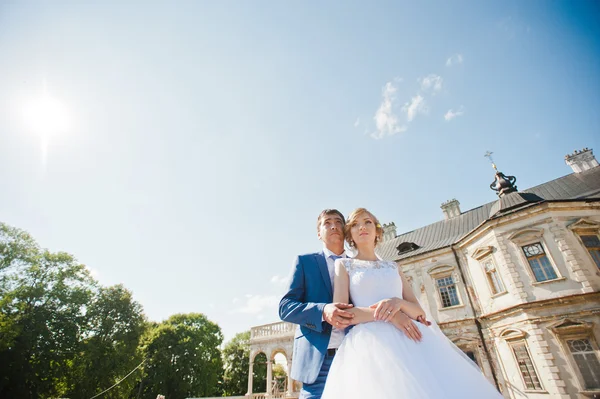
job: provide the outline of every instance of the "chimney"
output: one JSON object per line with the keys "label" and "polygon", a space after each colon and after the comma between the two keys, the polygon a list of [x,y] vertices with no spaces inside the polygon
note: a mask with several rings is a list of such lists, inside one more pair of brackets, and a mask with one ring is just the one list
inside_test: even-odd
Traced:
{"label": "chimney", "polygon": [[598,161],[594,157],[592,149],[586,148],[580,151],[575,150],[573,154],[569,154],[565,156],[565,160],[566,164],[572,168],[574,173],[579,173],[593,168],[599,166]]}
{"label": "chimney", "polygon": [[394,222],[391,222],[391,223],[383,225],[383,242],[396,238],[396,227]]}
{"label": "chimney", "polygon": [[441,208],[445,216],[446,221],[447,220],[453,218],[460,215],[461,213],[459,200],[458,202],[456,199],[452,199],[445,202],[441,205]]}

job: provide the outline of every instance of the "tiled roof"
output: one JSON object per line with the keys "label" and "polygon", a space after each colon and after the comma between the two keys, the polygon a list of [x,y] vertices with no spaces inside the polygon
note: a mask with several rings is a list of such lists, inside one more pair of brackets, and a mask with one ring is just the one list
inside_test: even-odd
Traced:
{"label": "tiled roof", "polygon": [[[380,257],[387,260],[400,260],[420,254],[449,246],[463,237],[492,216],[499,217],[510,211],[541,202],[592,198],[600,200],[600,165],[587,171],[579,173],[573,173],[542,184],[523,191],[506,195],[501,199],[470,210],[454,218],[440,221],[400,235],[393,239],[382,243],[377,250]],[[403,242],[411,242],[416,244],[421,248],[398,255],[397,247]]]}

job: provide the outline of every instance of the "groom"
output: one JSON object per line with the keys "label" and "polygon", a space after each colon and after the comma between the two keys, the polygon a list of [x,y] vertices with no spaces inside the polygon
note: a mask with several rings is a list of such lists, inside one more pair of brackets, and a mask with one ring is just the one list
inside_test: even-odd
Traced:
{"label": "groom", "polygon": [[[337,258],[346,257],[344,250],[344,216],[337,209],[327,209],[322,211],[317,220],[317,235],[324,245],[323,251],[316,253],[297,256],[289,288],[279,304],[279,315],[282,320],[300,325],[296,330],[292,357],[291,378],[303,383],[300,399],[320,399],[324,388],[328,372],[334,356],[345,335],[345,328],[351,324],[353,314],[345,310],[352,308],[352,304],[332,303],[333,292],[334,263]],[[408,322],[407,316],[398,311],[393,322]]]}
{"label": "groom", "polygon": [[344,250],[344,216],[336,209],[325,209],[319,216],[317,222],[318,237],[325,244],[322,252],[297,256],[289,288],[279,304],[279,315],[282,320],[300,325],[296,330],[292,357],[291,378],[303,383],[300,399],[319,399],[323,391],[329,369],[336,351],[344,337],[344,328],[350,325],[353,314],[344,310],[353,307],[349,304],[332,303],[333,295],[332,285],[334,273],[334,259],[346,256]]}

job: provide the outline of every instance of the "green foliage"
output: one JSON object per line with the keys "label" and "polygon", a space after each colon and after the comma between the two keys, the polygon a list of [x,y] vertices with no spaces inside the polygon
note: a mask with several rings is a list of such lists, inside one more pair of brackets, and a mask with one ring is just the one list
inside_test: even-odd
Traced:
{"label": "green foliage", "polygon": [[[66,396],[76,398],[89,398],[111,386],[142,362],[142,353],[138,349],[140,339],[146,327],[141,305],[133,301],[132,294],[121,285],[111,287],[101,288],[89,306],[86,315],[85,336],[81,341],[79,355],[72,361],[72,370],[69,380],[69,390]],[[135,378],[128,378],[105,394],[102,398],[125,398],[132,390],[136,383]],[[142,373],[137,373],[138,378]]]}
{"label": "green foliage", "polygon": [[258,393],[266,392],[267,361],[266,354],[260,353],[254,357],[253,372],[253,392]]}
{"label": "green foliage", "polygon": [[223,392],[224,396],[240,396],[246,394],[248,387],[249,358],[250,352],[249,347],[250,331],[239,333],[229,342],[225,346],[222,352],[224,365]]}
{"label": "green foliage", "polygon": [[[85,266],[77,262],[73,256],[63,252],[53,253],[40,247],[27,232],[0,223],[0,398],[51,398],[61,397],[88,399],[122,380],[119,384],[101,396],[102,399],[155,398],[160,393],[171,399],[219,395],[222,391],[223,364],[219,348],[223,339],[220,327],[201,314],[174,315],[163,323],[146,322],[141,304],[134,301],[131,292],[121,285],[102,287],[90,275]],[[123,379],[143,361],[145,365]]]}
{"label": "green foliage", "polygon": [[25,232],[0,224],[0,265],[1,269],[0,288],[0,359],[0,397],[36,398],[62,395],[59,389],[64,386],[70,366],[70,361],[77,352],[82,331],[81,326],[85,324],[85,307],[92,297],[95,283],[84,266],[78,263],[71,255],[64,253],[53,253],[40,249],[33,239]]}
{"label": "green foliage", "polygon": [[195,313],[174,315],[153,329],[144,345],[144,351],[147,362],[144,368],[144,377],[142,381],[143,398],[154,399],[158,393],[170,399],[181,399],[189,397],[206,397],[215,396],[221,393],[218,383],[222,378],[223,365],[219,348],[223,340],[223,336],[219,326],[207,319],[203,314]]}

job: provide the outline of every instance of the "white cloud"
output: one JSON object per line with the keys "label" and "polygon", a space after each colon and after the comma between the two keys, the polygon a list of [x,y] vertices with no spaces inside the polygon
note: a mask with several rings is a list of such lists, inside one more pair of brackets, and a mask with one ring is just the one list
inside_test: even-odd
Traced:
{"label": "white cloud", "polygon": [[271,279],[270,281],[275,285],[283,285],[287,283],[288,281],[288,277],[278,276],[279,275],[274,275]]}
{"label": "white cloud", "polygon": [[424,98],[419,94],[412,98],[410,102],[405,104],[402,109],[407,115],[407,121],[410,122],[415,118],[418,113],[426,114],[428,111]]}
{"label": "white cloud", "polygon": [[359,119],[358,117],[354,123],[354,127],[358,127],[360,124],[360,118]]}
{"label": "white cloud", "polygon": [[457,53],[448,58],[446,62],[446,66],[450,67],[454,65],[462,64],[463,63],[463,59],[462,55]]}
{"label": "white cloud", "polygon": [[246,300],[245,304],[238,309],[237,312],[242,313],[248,314],[257,315],[265,311],[270,311],[270,313],[276,314],[280,298],[279,296],[271,295],[256,295],[248,294],[246,296]]}
{"label": "white cloud", "polygon": [[421,90],[426,91],[427,91],[432,88],[433,93],[439,92],[442,88],[443,79],[440,75],[431,74],[426,77],[418,80],[421,82]]}
{"label": "white cloud", "polygon": [[399,124],[398,117],[394,114],[393,107],[395,100],[395,94],[397,90],[392,82],[387,82],[382,91],[382,101],[374,116],[376,127],[376,131],[370,134],[372,138],[379,139],[396,134],[407,130],[406,126],[402,126]]}
{"label": "white cloud", "polygon": [[448,110],[446,114],[444,115],[444,119],[447,121],[449,121],[459,116],[462,116],[464,113],[464,109],[462,105],[457,111],[453,111],[452,109]]}

